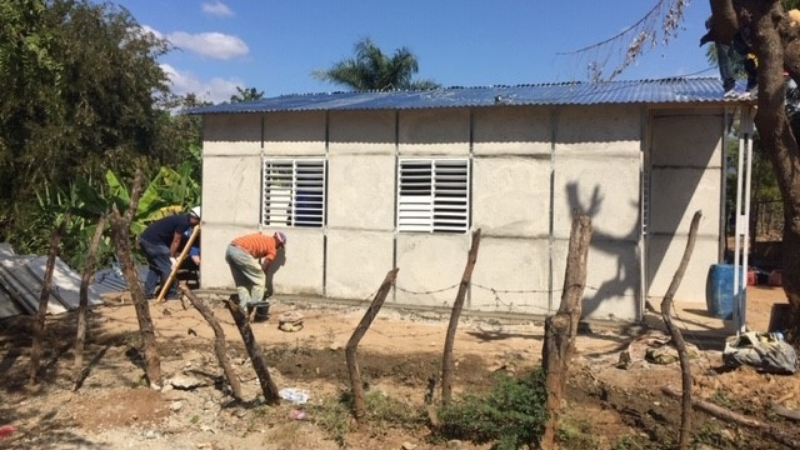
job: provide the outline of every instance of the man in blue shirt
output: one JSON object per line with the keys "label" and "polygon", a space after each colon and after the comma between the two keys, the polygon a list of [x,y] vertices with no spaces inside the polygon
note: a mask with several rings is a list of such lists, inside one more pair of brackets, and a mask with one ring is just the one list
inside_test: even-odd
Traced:
{"label": "man in blue shirt", "polygon": [[[149,269],[145,283],[145,293],[147,298],[152,299],[156,297],[156,284],[163,285],[167,280],[178,254],[182,236],[185,231],[199,224],[200,220],[200,207],[195,207],[187,214],[169,216],[158,220],[149,225],[139,237],[139,246],[147,258]],[[177,291],[177,283],[173,282],[170,286],[166,298],[170,300],[179,298]]]}

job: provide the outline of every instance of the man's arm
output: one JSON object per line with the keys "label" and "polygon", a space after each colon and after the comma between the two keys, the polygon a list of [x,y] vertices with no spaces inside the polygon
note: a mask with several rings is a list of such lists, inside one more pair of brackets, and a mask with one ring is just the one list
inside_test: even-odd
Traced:
{"label": "man's arm", "polygon": [[173,239],[171,244],[170,247],[170,257],[173,258],[177,257],[178,253],[178,251],[182,238],[182,233],[176,231],[173,235]]}
{"label": "man's arm", "polygon": [[269,258],[269,256],[266,257],[262,259],[262,269],[265,274],[269,273],[268,272],[269,267],[272,261],[273,260]]}

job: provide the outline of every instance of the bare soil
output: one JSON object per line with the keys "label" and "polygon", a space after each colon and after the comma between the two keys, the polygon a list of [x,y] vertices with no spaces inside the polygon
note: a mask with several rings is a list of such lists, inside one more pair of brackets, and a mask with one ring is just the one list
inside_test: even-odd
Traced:
{"label": "bare soil", "polygon": [[[0,441],[2,449],[235,449],[248,447],[270,449],[410,449],[489,449],[492,445],[433,440],[428,426],[364,428],[349,432],[338,440],[315,414],[313,406],[336,398],[349,384],[343,348],[367,307],[326,306],[293,299],[274,302],[270,321],[253,325],[278,388],[300,388],[310,393],[309,404],[268,407],[260,402],[258,381],[230,316],[220,304],[213,307],[226,333],[229,354],[245,391],[246,403],[236,403],[229,395],[213,352],[211,329],[190,304],[174,301],[151,305],[166,381],[186,377],[198,385],[186,390],[168,386],[160,391],[147,388],[138,347],[137,322],[132,304],[113,301],[89,314],[91,327],[85,362],[91,367],[80,389],[72,392],[75,316],[49,318],[47,350],[38,386],[27,386],[30,317],[20,317],[0,323],[0,427],[11,424],[16,430]],[[563,448],[667,449],[678,436],[679,404],[661,393],[662,385],[681,386],[678,364],[659,365],[646,362],[634,350],[646,335],[660,335],[657,329],[591,324],[583,328],[577,343],[578,356],[571,374]],[[414,313],[383,309],[362,341],[357,358],[366,386],[422,410],[430,378],[441,374],[441,354],[449,317],[435,313]],[[764,375],[751,369],[724,370],[720,356],[725,333],[723,321],[709,317],[701,304],[679,305],[675,312],[688,340],[696,346],[697,356],[693,361],[694,395],[791,432],[795,427],[773,413],[771,401],[792,409],[800,408],[800,384],[795,376]],[[499,370],[515,374],[540,364],[543,327],[539,321],[509,321],[464,317],[460,323],[455,344],[456,365],[454,394],[482,392],[491,386],[491,374]],[[775,436],[717,420],[697,411],[694,424],[696,441],[710,448],[789,449],[792,445],[776,440]],[[783,301],[781,288],[752,287],[748,292],[748,322],[753,329],[767,330],[772,304]],[[276,316],[286,310],[299,310],[305,317],[304,329],[294,333],[278,330]],[[617,368],[620,351],[630,348],[634,360],[628,369]],[[646,322],[658,326],[657,317]]]}

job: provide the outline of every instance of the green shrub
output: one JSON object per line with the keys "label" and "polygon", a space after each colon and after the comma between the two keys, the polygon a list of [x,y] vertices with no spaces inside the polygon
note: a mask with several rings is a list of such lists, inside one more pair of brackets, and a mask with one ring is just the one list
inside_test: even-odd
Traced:
{"label": "green shrub", "polygon": [[514,378],[502,372],[496,374],[491,391],[482,395],[466,395],[447,406],[439,408],[438,416],[442,425],[437,432],[447,439],[455,439],[470,440],[477,443],[496,441],[497,450],[515,450],[524,445],[538,445],[548,416],[546,405],[547,397],[544,372],[540,367],[535,370],[524,374],[518,378]]}

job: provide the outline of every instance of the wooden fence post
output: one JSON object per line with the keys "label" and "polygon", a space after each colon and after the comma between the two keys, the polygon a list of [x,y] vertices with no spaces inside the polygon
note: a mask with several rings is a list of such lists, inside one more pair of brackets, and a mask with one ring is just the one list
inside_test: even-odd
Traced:
{"label": "wooden fence post", "polygon": [[354,417],[361,424],[365,415],[365,408],[364,391],[361,382],[360,373],[356,356],[357,347],[366,332],[383,305],[386,297],[396,279],[399,268],[394,268],[387,273],[386,276],[367,311],[352,334],[345,348],[345,354],[352,388],[353,396]]}
{"label": "wooden fence post", "polygon": [[75,359],[73,373],[73,377],[74,383],[73,390],[79,389],[87,373],[83,366],[83,360],[85,343],[85,339],[87,332],[87,323],[86,314],[88,307],[88,290],[91,279],[95,272],[96,259],[96,255],[99,244],[105,229],[106,219],[105,215],[102,215],[97,222],[97,227],[94,235],[90,243],[87,258],[84,265],[79,294],[79,302],[76,339],[75,352]]}
{"label": "wooden fence post", "polygon": [[51,283],[56,259],[59,253],[59,247],[61,238],[70,219],[70,212],[66,212],[60,225],[53,230],[50,240],[50,246],[39,301],[38,308],[35,321],[33,325],[33,340],[31,349],[29,382],[32,386],[36,384],[42,350],[42,342],[44,337],[46,318],[46,314],[51,292]]}
{"label": "wooden fence post", "polygon": [[452,376],[454,368],[453,351],[456,331],[465,299],[466,294],[471,282],[471,278],[477,259],[481,236],[481,229],[479,229],[473,234],[471,247],[468,253],[467,261],[457,295],[452,308],[451,314],[446,336],[443,355],[442,372],[442,401],[444,405],[450,404],[452,393]]}
{"label": "wooden fence post", "polygon": [[280,404],[280,399],[276,385],[270,376],[260,348],[254,337],[245,312],[239,307],[237,295],[235,295],[228,299],[225,303],[240,333],[251,361],[254,369],[258,377],[267,404],[276,405]]}
{"label": "wooden fence post", "polygon": [[681,369],[683,394],[682,403],[681,422],[679,434],[679,450],[689,450],[691,431],[692,393],[691,395],[692,380],[690,364],[686,348],[686,344],[678,327],[672,322],[671,313],[674,296],[681,282],[684,275],[695,244],[699,224],[702,214],[698,209],[694,215],[690,227],[689,235],[683,257],[661,304],[661,314],[678,352]]}
{"label": "wooden fence post", "polygon": [[554,449],[562,400],[565,395],[569,364],[574,352],[575,340],[582,311],[581,303],[586,283],[588,254],[592,231],[591,221],[587,215],[577,214],[573,219],[568,250],[565,279],[559,311],[546,319],[544,343],[542,350],[542,363],[546,378],[548,420],[545,427],[540,448],[546,450]]}
{"label": "wooden fence post", "polygon": [[179,286],[182,293],[188,298],[190,302],[200,313],[204,319],[208,322],[215,334],[214,347],[215,353],[233,393],[234,398],[239,401],[243,400],[242,388],[238,378],[231,365],[227,355],[226,342],[224,331],[215,317],[213,312],[204,301],[198,298],[185,286]]}
{"label": "wooden fence post", "polygon": [[130,244],[130,226],[137,208],[142,189],[142,180],[143,176],[140,169],[137,169],[131,192],[129,208],[122,217],[114,206],[109,216],[115,249],[120,262],[127,285],[133,300],[141,335],[146,375],[151,388],[160,389],[162,380],[160,361],[154,327],[150,313],[149,304],[145,297],[145,293],[139,281],[139,275],[132,256]]}

